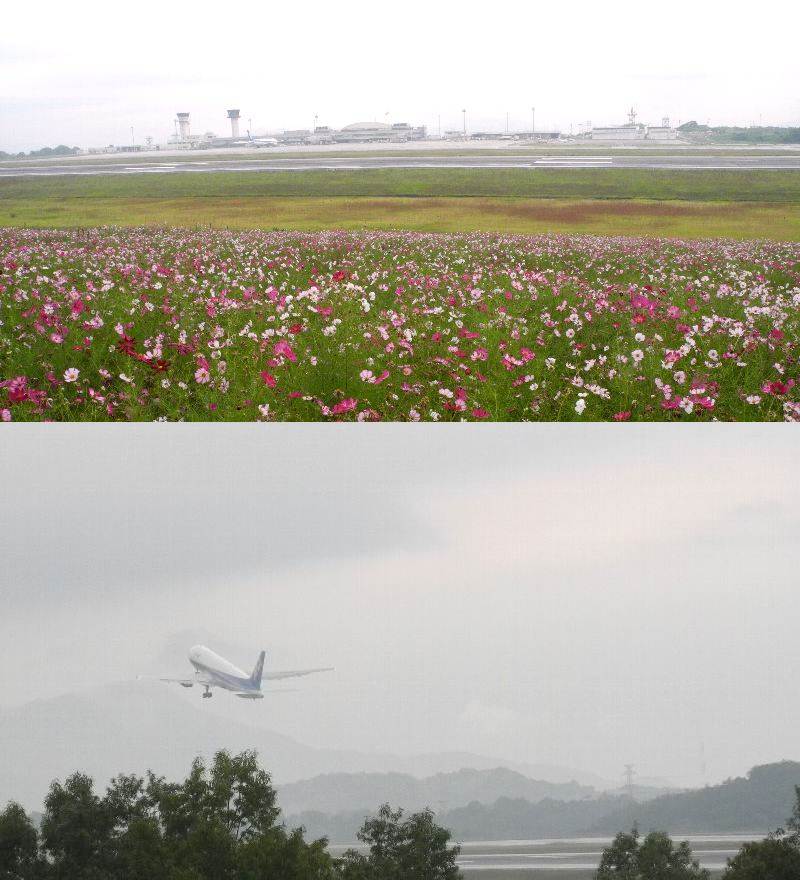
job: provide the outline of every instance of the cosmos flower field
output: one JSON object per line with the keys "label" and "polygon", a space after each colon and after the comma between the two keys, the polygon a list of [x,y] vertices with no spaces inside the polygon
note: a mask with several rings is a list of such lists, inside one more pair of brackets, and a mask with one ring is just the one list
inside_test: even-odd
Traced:
{"label": "cosmos flower field", "polygon": [[519,421],[526,420],[689,421],[800,420],[800,244],[477,234],[447,235],[395,232],[313,233],[194,231],[179,229],[28,230],[0,229],[0,416],[3,421],[257,420],[262,421]]}

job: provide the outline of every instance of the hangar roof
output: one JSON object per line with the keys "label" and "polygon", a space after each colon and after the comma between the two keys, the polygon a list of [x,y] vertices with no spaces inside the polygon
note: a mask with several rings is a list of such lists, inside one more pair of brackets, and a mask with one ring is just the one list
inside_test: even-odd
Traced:
{"label": "hangar roof", "polygon": [[370,122],[362,122],[354,123],[346,126],[341,130],[348,131],[391,130],[391,126],[381,122],[374,121]]}

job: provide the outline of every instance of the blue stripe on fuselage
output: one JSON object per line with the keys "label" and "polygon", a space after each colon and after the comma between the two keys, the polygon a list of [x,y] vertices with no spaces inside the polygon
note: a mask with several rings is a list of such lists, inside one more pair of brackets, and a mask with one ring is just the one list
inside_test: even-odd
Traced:
{"label": "blue stripe on fuselage", "polygon": [[223,686],[230,687],[230,689],[243,691],[248,690],[260,690],[260,688],[255,688],[249,678],[243,678],[231,675],[208,667],[194,660],[189,660],[198,672],[202,672],[207,675],[212,679],[219,681]]}

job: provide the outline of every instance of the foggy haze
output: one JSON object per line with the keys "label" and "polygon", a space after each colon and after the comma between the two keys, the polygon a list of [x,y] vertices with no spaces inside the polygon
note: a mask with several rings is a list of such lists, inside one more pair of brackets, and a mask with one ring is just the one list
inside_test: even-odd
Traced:
{"label": "foggy haze", "polygon": [[590,120],[596,125],[622,123],[631,104],[637,108],[640,121],[656,124],[669,115],[673,124],[693,119],[714,124],[799,124],[800,102],[788,84],[799,80],[800,62],[795,43],[800,14],[792,5],[766,0],[758,5],[678,1],[653,7],[626,0],[605,3],[529,4],[506,0],[490,5],[412,0],[388,6],[350,0],[336,4],[243,4],[230,11],[211,4],[172,5],[145,0],[122,6],[87,0],[66,4],[46,0],[38,4],[13,4],[4,9],[0,49],[0,148],[14,151],[61,143],[80,146],[131,143],[131,126],[138,144],[148,135],[163,143],[172,132],[176,111],[190,111],[193,132],[227,134],[226,108],[241,108],[244,129],[309,128],[317,124],[339,126],[366,119],[427,125],[430,133],[463,127],[461,110],[466,108],[468,129],[503,130],[508,112],[510,129],[528,130],[535,105],[537,128],[569,130]]}
{"label": "foggy haze", "polygon": [[624,763],[635,763],[640,775],[696,785],[743,773],[754,764],[798,756],[795,733],[800,717],[793,691],[798,658],[796,548],[800,500],[787,475],[793,472],[797,446],[791,434],[764,427],[673,429],[638,426],[486,426],[464,431],[458,426],[353,428],[279,425],[256,427],[50,426],[46,432],[21,426],[5,431],[0,473],[3,538],[0,633],[4,659],[0,709],[115,682],[134,682],[137,673],[189,674],[186,650],[200,638],[248,670],[263,646],[273,669],[333,664],[337,670],[252,706],[222,693],[202,702],[197,691],[169,690],[164,694],[233,721],[254,723],[316,748],[411,754],[462,750],[524,763],[572,766],[620,780]]}

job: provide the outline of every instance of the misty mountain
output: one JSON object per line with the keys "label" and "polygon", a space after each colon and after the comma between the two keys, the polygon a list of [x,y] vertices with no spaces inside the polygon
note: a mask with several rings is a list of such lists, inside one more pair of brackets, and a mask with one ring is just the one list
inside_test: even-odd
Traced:
{"label": "misty mountain", "polygon": [[[791,813],[795,802],[794,785],[800,785],[800,763],[786,761],[754,768],[746,776],[697,790],[661,796],[646,803],[636,803],[625,795],[604,794],[599,797],[568,801],[549,798],[533,803],[523,798],[500,797],[492,803],[474,802],[448,810],[437,810],[437,821],[451,830],[455,839],[463,841],[524,839],[582,836],[609,837],[636,824],[641,831],[664,830],[672,834],[755,832],[762,835],[782,825]],[[291,827],[303,826],[311,836],[325,836],[335,843],[353,842],[367,810],[345,811],[332,815],[310,810],[288,816],[286,820]]]}
{"label": "misty mountain", "polygon": [[[603,797],[576,801],[563,801],[548,799],[533,803],[521,798],[500,798],[491,804],[475,802],[450,810],[437,812],[437,822],[450,829],[455,839],[459,841],[530,839],[582,835],[586,828],[616,809],[625,798]],[[366,815],[366,811],[351,811],[330,815],[315,811],[307,811],[287,817],[286,822],[290,827],[302,826],[311,837],[327,836],[332,843],[352,843]]]}
{"label": "misty mountain", "polygon": [[721,784],[678,794],[665,795],[643,804],[627,803],[592,824],[590,831],[598,833],[613,833],[623,828],[630,828],[634,820],[642,830],[658,829],[678,833],[758,831],[765,833],[783,824],[792,811],[795,801],[795,786],[800,785],[800,762],[785,761],[754,767],[746,776],[728,780]]}
{"label": "misty mountain", "polygon": [[676,787],[668,784],[654,785],[645,785],[637,784],[630,787],[620,787],[612,789],[607,789],[603,792],[610,797],[619,797],[630,796],[637,802],[641,803],[652,800],[663,795],[680,793],[686,789]]}
{"label": "misty mountain", "polygon": [[[115,684],[74,694],[29,702],[19,707],[0,709],[0,805],[13,798],[30,809],[39,809],[52,780],[79,770],[90,774],[100,788],[118,773],[143,773],[148,769],[171,778],[184,777],[194,756],[209,758],[222,747],[234,752],[255,748],[262,764],[278,785],[332,773],[399,773],[422,777],[469,768],[488,771],[506,763],[498,758],[455,752],[410,756],[315,748],[255,724],[246,723],[210,711],[211,707],[159,682],[133,682]],[[536,766],[511,765],[517,771],[529,776]],[[544,767],[559,775],[569,774],[568,769]]]}
{"label": "misty mountain", "polygon": [[407,774],[332,774],[281,786],[279,790],[279,802],[285,814],[308,812],[335,813],[353,811],[371,812],[385,802],[411,811],[429,807],[443,810],[465,805],[473,801],[492,803],[501,797],[522,798],[534,803],[547,798],[569,801],[594,795],[595,789],[575,783],[554,783],[533,779],[507,768],[496,768],[487,770],[466,769],[419,779]]}

